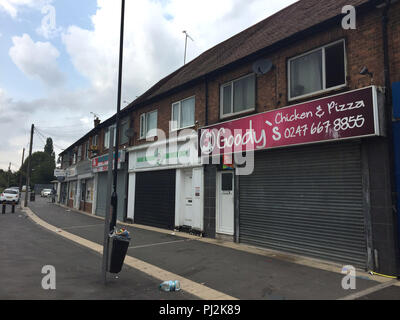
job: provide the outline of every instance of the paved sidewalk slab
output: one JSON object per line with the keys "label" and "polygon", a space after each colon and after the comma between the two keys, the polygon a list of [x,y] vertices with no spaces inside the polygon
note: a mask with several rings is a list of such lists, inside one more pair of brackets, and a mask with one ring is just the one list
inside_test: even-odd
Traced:
{"label": "paved sidewalk slab", "polygon": [[[102,260],[100,255],[69,241],[62,238],[35,224],[23,213],[17,208],[15,214],[8,213],[4,215],[0,214],[0,299],[5,300],[18,299],[82,299],[89,300],[108,299],[161,300],[196,300],[197,298],[183,291],[175,292],[162,292],[158,289],[159,281],[137,270],[125,266],[119,275],[109,275],[107,285],[102,284],[101,267]],[[53,265],[56,270],[56,290],[44,290],[41,286],[42,279],[45,275],[41,273],[43,265]]]}
{"label": "paved sidewalk slab", "polygon": [[[133,238],[132,246],[137,247],[129,249],[128,254],[146,262],[217,290],[241,299],[337,299],[358,291],[377,285],[377,282],[361,278],[357,278],[357,290],[344,290],[341,286],[341,282],[344,275],[296,264],[281,260],[236,250],[200,241],[178,241],[185,239],[169,234],[161,233],[128,226]],[[38,201],[29,205],[32,209],[41,219],[58,226],[76,226],[66,230],[69,232],[98,243],[103,243],[103,226],[90,226],[103,221],[102,220],[71,211],[66,213],[64,208],[50,204]],[[89,227],[76,227],[85,225]]]}

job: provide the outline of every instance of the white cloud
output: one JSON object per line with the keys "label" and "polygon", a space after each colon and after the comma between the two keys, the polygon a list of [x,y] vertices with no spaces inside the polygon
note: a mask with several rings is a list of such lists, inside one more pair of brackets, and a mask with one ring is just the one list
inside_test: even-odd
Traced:
{"label": "white cloud", "polygon": [[41,8],[47,4],[52,2],[54,0],[0,0],[0,10],[2,10],[9,14],[12,18],[16,18],[21,7],[25,6],[37,8]]}
{"label": "white cloud", "polygon": [[[189,41],[187,49],[187,62],[211,47],[256,23],[289,4],[294,0],[274,1],[269,1],[267,6],[265,0],[251,0],[247,1],[237,0],[183,0],[153,1],[133,0],[126,2],[125,13],[123,88],[123,95],[122,99],[131,101],[163,77],[182,66],[184,51],[184,37],[183,30],[187,30],[195,41]],[[89,30],[71,25],[61,37],[77,71],[89,79],[94,88],[101,90],[115,90],[118,71],[118,62],[120,15],[120,1],[98,0],[98,8],[96,14],[92,16],[93,30]]]}
{"label": "white cloud", "polygon": [[9,54],[12,60],[21,71],[28,76],[33,77],[38,77],[42,82],[51,87],[58,86],[64,83],[65,78],[63,74],[59,69],[56,61],[60,53],[50,42],[33,42],[33,41],[28,34],[23,34],[22,38],[17,36],[12,38],[13,44],[9,51]]}
{"label": "white cloud", "polygon": [[[19,164],[21,150],[29,141],[29,131],[32,123],[46,134],[52,137],[55,145],[67,147],[90,130],[93,125],[91,112],[98,114],[103,122],[116,112],[120,15],[120,1],[98,0],[96,13],[91,17],[92,25],[91,29],[85,29],[72,24],[62,32],[62,41],[75,69],[90,81],[90,87],[70,91],[63,86],[54,87],[44,98],[27,101],[15,101],[0,89],[0,136],[5,137],[7,142],[0,144],[0,168],[5,168],[8,160]],[[183,65],[184,35],[181,31],[186,30],[194,38],[194,42],[188,41],[187,61],[191,60],[204,51],[263,19],[294,1],[290,0],[267,1],[263,0],[170,0],[166,1],[144,0],[131,0],[126,2],[124,46],[124,59],[122,100],[132,101],[160,79]],[[50,42],[35,42],[26,34],[21,37],[13,37],[14,44],[9,53],[17,67],[30,77],[37,77],[48,85],[61,84],[66,75],[62,74],[57,65],[58,51]],[[4,8],[4,3],[11,4],[17,15],[21,2],[30,7],[35,0],[0,0],[0,7]],[[39,138],[35,136],[34,145],[38,149],[42,148]],[[35,10],[43,7],[36,6]]]}

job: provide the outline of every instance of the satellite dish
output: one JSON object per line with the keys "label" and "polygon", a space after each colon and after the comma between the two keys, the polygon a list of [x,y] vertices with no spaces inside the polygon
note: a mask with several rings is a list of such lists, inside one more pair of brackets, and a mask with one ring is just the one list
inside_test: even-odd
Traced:
{"label": "satellite dish", "polygon": [[273,66],[272,61],[268,59],[260,59],[262,60],[257,60],[253,65],[253,70],[255,73],[260,75],[265,74],[271,70]]}
{"label": "satellite dish", "polygon": [[134,136],[134,132],[133,128],[130,128],[126,129],[124,133],[125,135],[126,136],[130,138],[132,138]]}

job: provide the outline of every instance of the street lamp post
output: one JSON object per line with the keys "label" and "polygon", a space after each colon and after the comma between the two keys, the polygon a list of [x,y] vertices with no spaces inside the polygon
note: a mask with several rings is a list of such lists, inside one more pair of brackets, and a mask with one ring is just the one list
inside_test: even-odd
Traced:
{"label": "street lamp post", "polygon": [[[116,224],[117,214],[117,205],[118,201],[117,190],[117,178],[118,162],[119,140],[119,115],[121,107],[121,89],[122,77],[123,55],[123,48],[124,26],[124,18],[125,4],[125,0],[122,0],[121,11],[121,16],[120,39],[119,62],[118,87],[117,105],[116,122],[115,144],[114,159],[114,165],[113,188],[113,192],[111,197],[112,213],[111,221],[110,226],[110,231],[114,228]],[[112,162],[109,163],[112,165]]]}

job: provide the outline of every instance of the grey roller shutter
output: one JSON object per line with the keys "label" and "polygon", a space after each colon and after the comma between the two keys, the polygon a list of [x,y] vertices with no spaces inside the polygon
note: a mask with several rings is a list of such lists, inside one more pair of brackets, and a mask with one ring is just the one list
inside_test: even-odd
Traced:
{"label": "grey roller shutter", "polygon": [[255,152],[255,168],[253,174],[248,176],[240,176],[239,215],[239,238],[241,242],[263,247],[296,253],[343,263],[349,263],[363,268],[366,263],[366,241],[363,208],[363,197],[360,144],[356,143],[342,143],[338,144],[326,144],[266,151]]}
{"label": "grey roller shutter", "polygon": [[[105,216],[106,206],[106,202],[110,197],[113,191],[113,186],[111,183],[111,194],[107,199],[107,173],[100,173],[98,177],[97,196],[97,205],[96,214],[100,216]],[[118,198],[117,211],[117,220],[124,221],[125,211],[126,187],[126,179],[127,175],[126,171],[118,171],[117,182],[117,194]]]}
{"label": "grey roller shutter", "polygon": [[175,170],[162,170],[160,171],[142,172],[136,173],[135,213],[134,218],[135,223],[158,227],[168,229],[174,229],[175,223],[175,192],[176,174]]}
{"label": "grey roller shutter", "polygon": [[96,215],[103,216],[104,218],[106,209],[107,189],[107,173],[100,173],[98,174],[97,195],[97,200],[96,211]]}
{"label": "grey roller shutter", "polygon": [[125,208],[126,190],[126,186],[127,172],[124,170],[120,170],[122,171],[118,171],[117,182],[117,194],[118,198],[117,211],[117,219],[120,221],[124,221],[125,215]]}

